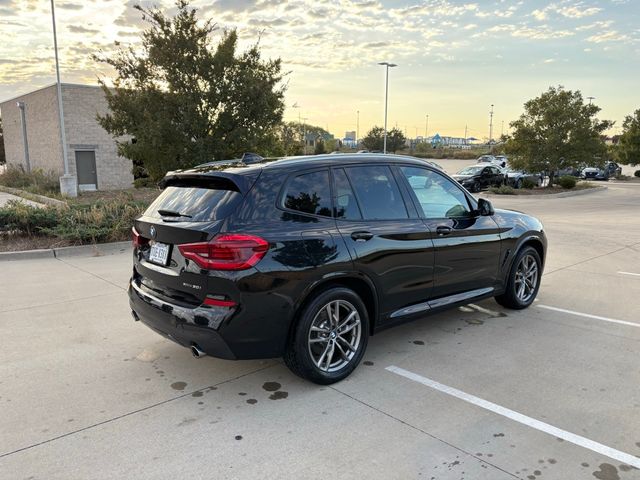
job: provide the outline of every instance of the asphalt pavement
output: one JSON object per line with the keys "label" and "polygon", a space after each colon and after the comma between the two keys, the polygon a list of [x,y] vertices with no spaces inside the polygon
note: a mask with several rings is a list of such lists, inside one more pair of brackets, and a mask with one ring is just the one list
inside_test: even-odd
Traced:
{"label": "asphalt pavement", "polygon": [[533,213],[543,221],[550,242],[539,299],[527,311],[508,311],[489,300],[425,318],[372,336],[364,361],[349,379],[325,388],[294,377],[279,360],[229,362],[208,357],[200,360],[131,319],[125,288],[131,271],[130,252],[94,257],[86,256],[3,262],[0,267],[0,479],[260,479],[264,478],[417,479],[581,479],[640,479],[640,361],[640,321],[637,314],[640,301],[640,188],[610,184],[607,190],[580,196],[554,199],[491,197],[493,205]]}

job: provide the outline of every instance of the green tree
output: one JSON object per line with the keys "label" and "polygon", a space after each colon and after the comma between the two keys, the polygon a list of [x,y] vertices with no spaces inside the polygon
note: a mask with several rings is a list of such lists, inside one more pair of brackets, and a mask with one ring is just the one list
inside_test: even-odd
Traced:
{"label": "green tree", "polygon": [[615,157],[620,163],[635,166],[640,164],[640,108],[633,113],[635,114],[626,117],[623,124],[623,132],[615,149]]}
{"label": "green tree", "polygon": [[[362,145],[367,149],[373,151],[383,151],[384,147],[384,128],[376,126],[374,126],[361,140]],[[406,138],[401,130],[394,128],[387,132],[387,152],[395,152],[405,147]]]}
{"label": "green tree", "polygon": [[321,138],[316,141],[316,143],[314,149],[314,154],[318,155],[326,153],[325,144],[324,140]]}
{"label": "green tree", "polygon": [[[116,138],[120,154],[145,168],[152,179],[157,180],[169,170],[188,167],[209,161],[237,157],[247,150],[268,155],[276,148],[277,134],[275,130],[282,120],[284,90],[280,60],[262,60],[258,43],[242,53],[237,53],[238,33],[234,30],[225,31],[216,46],[211,37],[216,27],[211,21],[198,21],[196,9],[190,7],[187,0],[177,0],[175,17],[167,17],[160,9],[135,6],[149,26],[142,34],[141,45],[122,46],[110,57],[101,54],[95,58],[112,66],[116,73],[113,90],[100,79],[110,110],[108,114],[97,117],[100,124]],[[136,141],[126,141],[127,137]]]}
{"label": "green tree", "polygon": [[550,88],[540,96],[526,102],[524,106],[525,111],[518,120],[511,122],[513,133],[507,142],[505,149],[510,156],[510,164],[515,168],[522,168],[531,171],[545,171],[549,173],[551,186],[555,172],[560,169],[579,166],[584,163],[593,164],[603,163],[607,148],[600,135],[614,124],[610,121],[597,119],[596,116],[601,109],[594,104],[585,104],[580,91],[569,91],[560,86]]}

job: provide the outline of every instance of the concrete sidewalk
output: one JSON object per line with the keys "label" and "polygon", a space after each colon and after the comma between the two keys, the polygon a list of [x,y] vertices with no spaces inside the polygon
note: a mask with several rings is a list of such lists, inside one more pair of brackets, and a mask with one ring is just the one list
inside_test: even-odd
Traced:
{"label": "concrete sidewalk", "polygon": [[38,207],[44,207],[44,205],[30,200],[25,199],[21,197],[0,191],[0,207],[4,207],[10,201],[19,201],[31,206]]}

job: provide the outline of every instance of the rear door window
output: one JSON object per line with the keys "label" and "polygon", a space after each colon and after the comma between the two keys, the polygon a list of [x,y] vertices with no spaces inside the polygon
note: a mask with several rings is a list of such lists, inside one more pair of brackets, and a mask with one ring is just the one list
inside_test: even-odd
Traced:
{"label": "rear door window", "polygon": [[144,215],[169,221],[207,222],[227,218],[238,206],[242,200],[242,196],[239,192],[222,187],[214,188],[207,188],[191,186],[168,186],[145,211]]}
{"label": "rear door window", "polygon": [[294,177],[289,180],[284,193],[283,204],[285,208],[296,211],[309,214],[331,217],[332,204],[328,170],[322,170],[303,174]]}
{"label": "rear door window", "polygon": [[407,210],[399,189],[391,170],[388,166],[359,166],[344,169],[355,192],[362,215],[365,220],[386,220],[405,219],[409,218]]}

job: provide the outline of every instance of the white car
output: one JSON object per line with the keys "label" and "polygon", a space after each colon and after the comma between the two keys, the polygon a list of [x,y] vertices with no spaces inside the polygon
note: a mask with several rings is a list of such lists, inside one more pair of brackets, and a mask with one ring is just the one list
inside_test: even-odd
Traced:
{"label": "white car", "polygon": [[477,164],[488,163],[501,167],[505,167],[507,163],[507,156],[496,156],[487,154],[480,156],[477,160]]}

